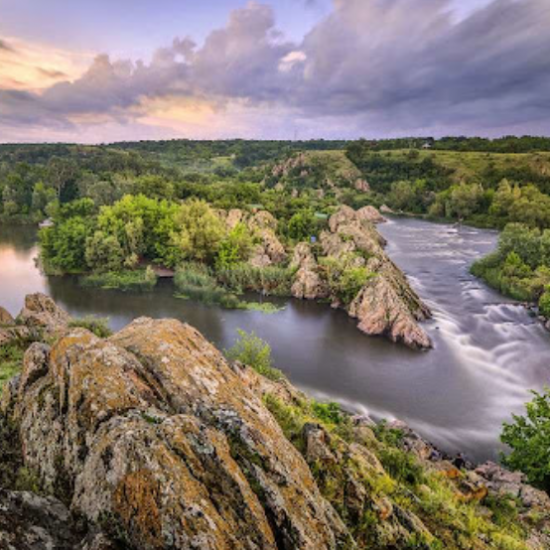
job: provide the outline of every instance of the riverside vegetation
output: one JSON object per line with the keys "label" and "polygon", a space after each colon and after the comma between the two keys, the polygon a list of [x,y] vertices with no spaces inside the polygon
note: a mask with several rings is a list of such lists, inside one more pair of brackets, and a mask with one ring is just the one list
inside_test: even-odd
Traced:
{"label": "riverside vegetation", "polygon": [[246,332],[225,357],[192,327],[173,320],[138,319],[116,334],[108,335],[98,320],[73,320],[48,297],[38,294],[28,296],[17,321],[4,311],[0,335],[4,346],[22,346],[10,362],[19,375],[4,384],[0,410],[0,495],[0,544],[23,550],[32,548],[160,550],[165,548],[258,549],[490,549],[541,549],[549,547],[550,499],[547,494],[528,485],[524,477],[490,462],[475,468],[446,457],[400,422],[375,424],[366,417],[351,417],[334,404],[316,402],[297,390],[272,366],[269,345]]}
{"label": "riverside vegetation", "polygon": [[[250,364],[261,374],[231,363],[223,381],[214,381],[207,365],[216,354],[194,330],[146,320],[131,326],[126,347],[97,320],[72,321],[44,297],[30,299],[16,322],[0,309],[0,386],[23,368],[22,376],[4,390],[0,479],[5,505],[0,514],[0,536],[24,549],[31,528],[59,548],[163,548],[175,539],[187,547],[205,532],[194,517],[177,533],[169,509],[180,509],[182,494],[162,493],[167,477],[158,478],[176,439],[205,475],[192,483],[221,492],[206,514],[223,532],[248,534],[251,548],[548,548],[548,498],[526,482],[548,491],[549,391],[535,395],[525,414],[504,427],[502,439],[512,450],[503,463],[524,473],[513,473],[492,464],[461,471],[404,426],[376,427],[342,413],[336,405],[315,403],[292,388],[280,373],[271,367],[267,345],[242,333],[240,345],[227,356]],[[419,322],[431,314],[389,258],[374,224],[384,222],[376,208],[503,229],[497,251],[473,265],[472,271],[504,294],[535,303],[541,316],[550,314],[550,197],[549,141],[543,138],[506,138],[499,140],[427,139],[371,142],[149,142],[96,147],[68,146],[0,146],[0,220],[9,223],[34,223],[50,216],[52,222],[40,234],[42,267],[50,274],[79,274],[84,285],[147,291],[156,285],[159,268],[173,269],[177,295],[229,307],[274,308],[244,301],[241,294],[249,291],[323,301],[346,310],[366,334],[378,334],[420,349],[431,345]],[[252,406],[261,418],[275,418],[285,440],[299,453],[278,457],[265,454],[270,445],[287,445],[279,439],[254,443],[250,416],[231,424],[236,408],[205,401],[199,391],[174,405],[179,385],[158,387],[148,373],[166,366],[146,358],[175,334],[186,345],[179,350],[182,358],[198,345],[200,352],[191,356],[205,368],[198,386],[214,388],[237,375],[236,393],[252,390],[262,403]],[[93,377],[88,368],[110,345],[117,346],[110,366],[128,362],[150,391],[125,379],[136,399],[126,406],[100,389],[113,379],[101,368],[97,395],[78,391],[81,379],[59,374],[57,366],[88,348],[90,355],[75,371]],[[300,463],[298,493],[321,520],[314,526],[282,497],[272,472],[290,471]],[[52,407],[43,413],[31,404],[59,404],[65,397],[67,379],[93,410],[109,410],[106,423],[77,408],[54,415]],[[154,437],[160,454],[128,456],[122,433],[125,425],[138,429],[138,442]],[[89,482],[113,452],[116,484],[101,487],[86,501]],[[230,487],[238,486],[246,498],[238,518],[212,516],[213,510],[232,506]],[[196,451],[196,440],[201,448],[214,448],[216,469],[222,460],[228,478],[210,479],[211,455]],[[158,347],[143,351],[144,334],[158,334]],[[210,543],[214,548],[237,547],[230,536]],[[47,443],[38,439],[50,430],[39,428],[55,424],[59,429]],[[85,534],[74,518],[85,516],[88,526]],[[66,331],[76,330],[76,349]],[[100,442],[93,430],[103,425]],[[38,348],[33,341],[55,346]]]}

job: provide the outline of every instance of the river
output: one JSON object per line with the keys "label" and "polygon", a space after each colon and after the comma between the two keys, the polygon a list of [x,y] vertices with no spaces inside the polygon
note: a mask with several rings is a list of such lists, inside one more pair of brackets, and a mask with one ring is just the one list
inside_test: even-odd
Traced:
{"label": "river", "polygon": [[0,226],[0,303],[14,315],[20,310],[27,293],[40,291],[50,295],[74,316],[95,315],[108,317],[111,327],[117,330],[139,316],[174,317],[192,324],[221,349],[232,346],[238,328],[255,332],[271,344],[275,363],[297,386],[318,397],[339,401],[348,409],[371,414],[375,418],[401,418],[447,452],[463,452],[472,460],[496,459],[501,448],[498,438],[502,422],[511,418],[511,414],[521,412],[531,389],[540,389],[550,382],[550,334],[521,306],[491,290],[467,272],[471,263],[494,248],[498,235],[492,231],[435,224],[413,219],[399,219],[382,225],[379,230],[390,241],[387,250],[390,256],[407,274],[412,284],[434,311],[434,319],[424,324],[436,348],[427,352],[415,352],[382,339],[363,336],[344,312],[332,310],[324,305],[295,300],[283,301],[284,309],[274,314],[246,311],[229,311],[173,298],[171,283],[165,281],[151,294],[136,294],[80,288],[74,278],[45,278],[34,265],[37,252],[35,231],[28,228]]}

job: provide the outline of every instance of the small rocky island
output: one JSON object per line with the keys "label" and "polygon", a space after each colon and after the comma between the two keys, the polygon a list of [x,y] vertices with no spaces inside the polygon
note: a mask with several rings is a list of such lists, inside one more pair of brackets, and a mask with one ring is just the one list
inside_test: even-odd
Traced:
{"label": "small rocky island", "polygon": [[[23,550],[49,549],[112,550],[122,548],[141,550],[182,549],[325,549],[496,548],[541,549],[549,548],[550,502],[548,495],[527,485],[523,477],[490,462],[475,468],[447,457],[401,423],[376,425],[366,417],[351,417],[333,406],[313,401],[280,376],[262,376],[248,365],[229,361],[194,328],[175,320],[140,318],[110,337],[101,338],[76,323],[46,295],[29,295],[17,320],[1,309],[0,342],[6,347],[24,339],[28,344],[19,373],[3,389],[0,419],[0,548]],[[343,233],[362,239],[358,220],[335,220],[323,241],[340,241]],[[377,255],[372,262],[397,284],[403,281],[394,265]],[[413,296],[380,282],[384,294],[403,300]],[[374,298],[367,287],[354,307],[354,312]],[[313,260],[303,259],[301,270],[315,272]],[[303,287],[309,293],[312,279],[306,272]],[[409,316],[395,323],[408,323]]]}

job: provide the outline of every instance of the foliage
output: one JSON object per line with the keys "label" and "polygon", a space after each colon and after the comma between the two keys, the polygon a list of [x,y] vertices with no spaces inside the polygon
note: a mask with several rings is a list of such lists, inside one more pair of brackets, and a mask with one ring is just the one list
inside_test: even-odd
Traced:
{"label": "foliage", "polygon": [[248,291],[260,292],[265,295],[282,296],[290,296],[291,290],[292,280],[295,270],[288,268],[278,266],[256,267],[243,263],[239,263],[228,269],[222,269],[217,273],[217,277],[220,282],[229,289],[238,294]]}
{"label": "foliage", "polygon": [[100,273],[95,273],[81,277],[80,284],[86,287],[96,287],[104,289],[118,289],[124,291],[138,291],[145,292],[150,291],[156,286],[157,280],[157,276],[150,266],[145,269],[120,271]]}
{"label": "foliage", "polygon": [[181,265],[176,271],[174,282],[178,292],[177,297],[199,301],[208,304],[218,304],[228,309],[242,309],[246,307],[238,298],[219,285],[206,265],[198,263],[188,262]]}
{"label": "foliage", "polygon": [[[538,302],[550,283],[550,265],[548,252],[550,240],[550,230],[532,229],[522,224],[508,224],[500,236],[497,250],[484,258],[474,263],[471,269],[473,274],[482,278],[490,285],[502,292],[517,299]],[[547,312],[546,297],[542,305]]]}
{"label": "foliage", "polygon": [[550,389],[546,388],[543,393],[533,392],[534,399],[526,405],[526,415],[513,415],[513,423],[504,423],[501,440],[511,448],[511,453],[503,458],[503,462],[510,468],[524,472],[527,476],[530,482],[545,490],[550,492]]}
{"label": "foliage", "polygon": [[218,248],[216,262],[216,269],[219,270],[231,269],[241,262],[246,262],[250,256],[254,242],[252,235],[244,223],[238,223],[225,237],[220,243]]}
{"label": "foliage", "polygon": [[346,305],[350,304],[360,291],[367,283],[371,279],[376,275],[363,266],[357,265],[358,260],[362,260],[361,256],[354,253],[350,253],[340,258],[326,257],[320,259],[320,265],[328,282],[331,293]]}
{"label": "foliage", "polygon": [[283,374],[272,366],[271,349],[268,343],[257,336],[253,333],[248,333],[240,329],[237,331],[239,337],[234,346],[225,352],[226,356],[233,361],[238,361],[254,369],[255,371],[269,379],[277,381],[283,378]]}
{"label": "foliage", "polygon": [[87,316],[82,318],[76,319],[72,319],[69,323],[69,327],[76,328],[84,328],[88,330],[100,338],[107,338],[113,334],[110,328],[109,329],[108,319],[95,317],[96,316]]}
{"label": "foliage", "polygon": [[312,210],[301,210],[292,216],[288,222],[287,233],[290,238],[296,241],[309,241],[311,236],[315,236],[317,233],[317,221]]}
{"label": "foliage", "polygon": [[172,234],[172,241],[182,253],[182,257],[188,260],[207,261],[213,261],[225,233],[223,222],[208,203],[202,200],[190,199],[180,205],[175,217],[176,228]]}
{"label": "foliage", "polygon": [[547,318],[550,318],[550,287],[547,286],[545,291],[539,300],[539,307],[541,314]]}
{"label": "foliage", "polygon": [[4,385],[8,381],[20,371],[22,364],[25,346],[23,342],[17,342],[7,343],[0,346],[0,396]]}

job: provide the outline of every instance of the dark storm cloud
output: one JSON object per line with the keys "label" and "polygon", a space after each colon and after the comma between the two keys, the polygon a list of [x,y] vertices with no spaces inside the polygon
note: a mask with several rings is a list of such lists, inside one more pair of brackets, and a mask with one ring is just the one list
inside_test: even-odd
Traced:
{"label": "dark storm cloud", "polygon": [[335,0],[332,13],[313,28],[301,43],[288,43],[276,29],[272,8],[254,2],[232,13],[226,27],[213,31],[201,47],[186,39],[176,39],[172,45],[158,50],[149,64],[113,60],[99,55],[88,71],[77,81],[56,84],[41,94],[11,94],[0,91],[0,119],[16,124],[41,123],[68,123],[69,118],[80,115],[99,114],[122,120],[136,116],[145,98],[180,97],[198,98],[222,105],[236,99],[271,109],[277,108],[306,120],[341,120],[342,128],[348,128],[351,119],[357,132],[374,129],[383,132],[437,128],[449,132],[458,127],[465,131],[484,133],[537,121],[550,129],[550,4],[547,0],[495,0],[485,8],[460,21],[454,20],[448,0]]}

